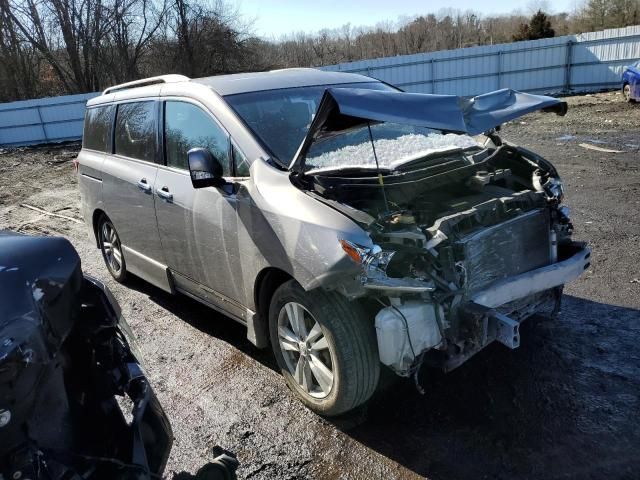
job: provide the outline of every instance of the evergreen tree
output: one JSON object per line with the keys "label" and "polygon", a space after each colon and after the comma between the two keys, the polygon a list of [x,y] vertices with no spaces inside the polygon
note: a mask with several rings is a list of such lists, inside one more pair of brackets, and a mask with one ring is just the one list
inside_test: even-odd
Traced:
{"label": "evergreen tree", "polygon": [[546,38],[550,38],[555,36],[555,32],[551,25],[550,19],[545,13],[540,10],[538,10],[533,16],[530,21],[529,26],[529,39],[532,40]]}
{"label": "evergreen tree", "polygon": [[513,41],[532,40],[554,37],[555,36],[555,32],[551,25],[550,20],[546,13],[538,10],[531,18],[528,24],[520,24],[517,31],[513,36]]}

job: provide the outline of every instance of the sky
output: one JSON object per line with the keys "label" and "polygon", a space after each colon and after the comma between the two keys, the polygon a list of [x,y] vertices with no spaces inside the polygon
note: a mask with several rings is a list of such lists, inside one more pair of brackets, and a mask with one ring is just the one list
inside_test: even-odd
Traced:
{"label": "sky", "polygon": [[311,33],[326,28],[337,28],[349,23],[353,26],[373,26],[382,21],[397,21],[400,16],[412,16],[417,14],[436,13],[441,9],[447,8],[480,11],[488,15],[509,13],[517,9],[528,15],[535,5],[549,6],[552,14],[562,11],[572,11],[577,0],[485,0],[481,2],[470,0],[347,0],[237,0],[238,6],[245,19],[254,20],[253,29],[257,35],[267,38],[278,37],[284,34],[301,31]]}

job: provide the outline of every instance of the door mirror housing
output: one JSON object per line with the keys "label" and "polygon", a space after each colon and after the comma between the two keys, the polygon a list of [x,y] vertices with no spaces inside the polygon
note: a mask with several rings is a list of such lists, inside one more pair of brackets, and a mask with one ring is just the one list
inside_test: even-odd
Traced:
{"label": "door mirror housing", "polygon": [[208,150],[204,148],[193,148],[187,152],[189,171],[193,187],[197,189],[211,186],[220,187],[226,183],[223,177],[223,167],[219,160]]}

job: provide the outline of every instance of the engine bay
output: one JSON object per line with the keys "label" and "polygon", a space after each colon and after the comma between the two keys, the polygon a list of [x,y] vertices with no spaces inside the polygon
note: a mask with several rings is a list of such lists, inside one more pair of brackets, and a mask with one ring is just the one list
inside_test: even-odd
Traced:
{"label": "engine bay", "polygon": [[[376,246],[364,261],[358,289],[350,291],[351,298],[373,298],[401,314],[403,321],[398,328],[410,331],[408,319],[418,307],[414,304],[402,314],[401,307],[419,299],[434,308],[429,310],[437,335],[430,331],[430,338],[442,338],[431,350],[445,353],[447,369],[454,368],[487,343],[488,316],[497,315],[494,310],[486,309],[482,315],[468,312],[476,307],[473,298],[477,293],[505,279],[554,264],[573,252],[570,237],[573,229],[566,208],[560,206],[563,194],[561,181],[554,167],[544,159],[526,149],[503,143],[496,135],[487,139],[484,148],[457,149],[430,155],[401,165],[393,169],[380,169],[376,172],[353,169],[318,172],[312,175],[293,174],[293,183],[314,197],[347,215],[365,229]],[[523,319],[545,308],[550,312],[558,311],[561,286],[519,300],[516,308],[505,307],[511,315]],[[408,375],[422,359],[420,354],[403,352],[392,367],[399,375]],[[514,349],[518,342],[517,323],[510,327],[508,346]]]}

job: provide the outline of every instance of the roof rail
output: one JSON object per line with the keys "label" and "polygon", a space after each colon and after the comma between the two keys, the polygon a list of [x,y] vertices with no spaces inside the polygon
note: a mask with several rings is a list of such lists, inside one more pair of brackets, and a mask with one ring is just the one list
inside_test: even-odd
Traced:
{"label": "roof rail", "polygon": [[190,80],[190,78],[182,75],[174,74],[164,75],[142,79],[129,82],[113,86],[108,88],[103,91],[102,95],[106,95],[112,93],[123,90],[162,83],[176,83]]}

